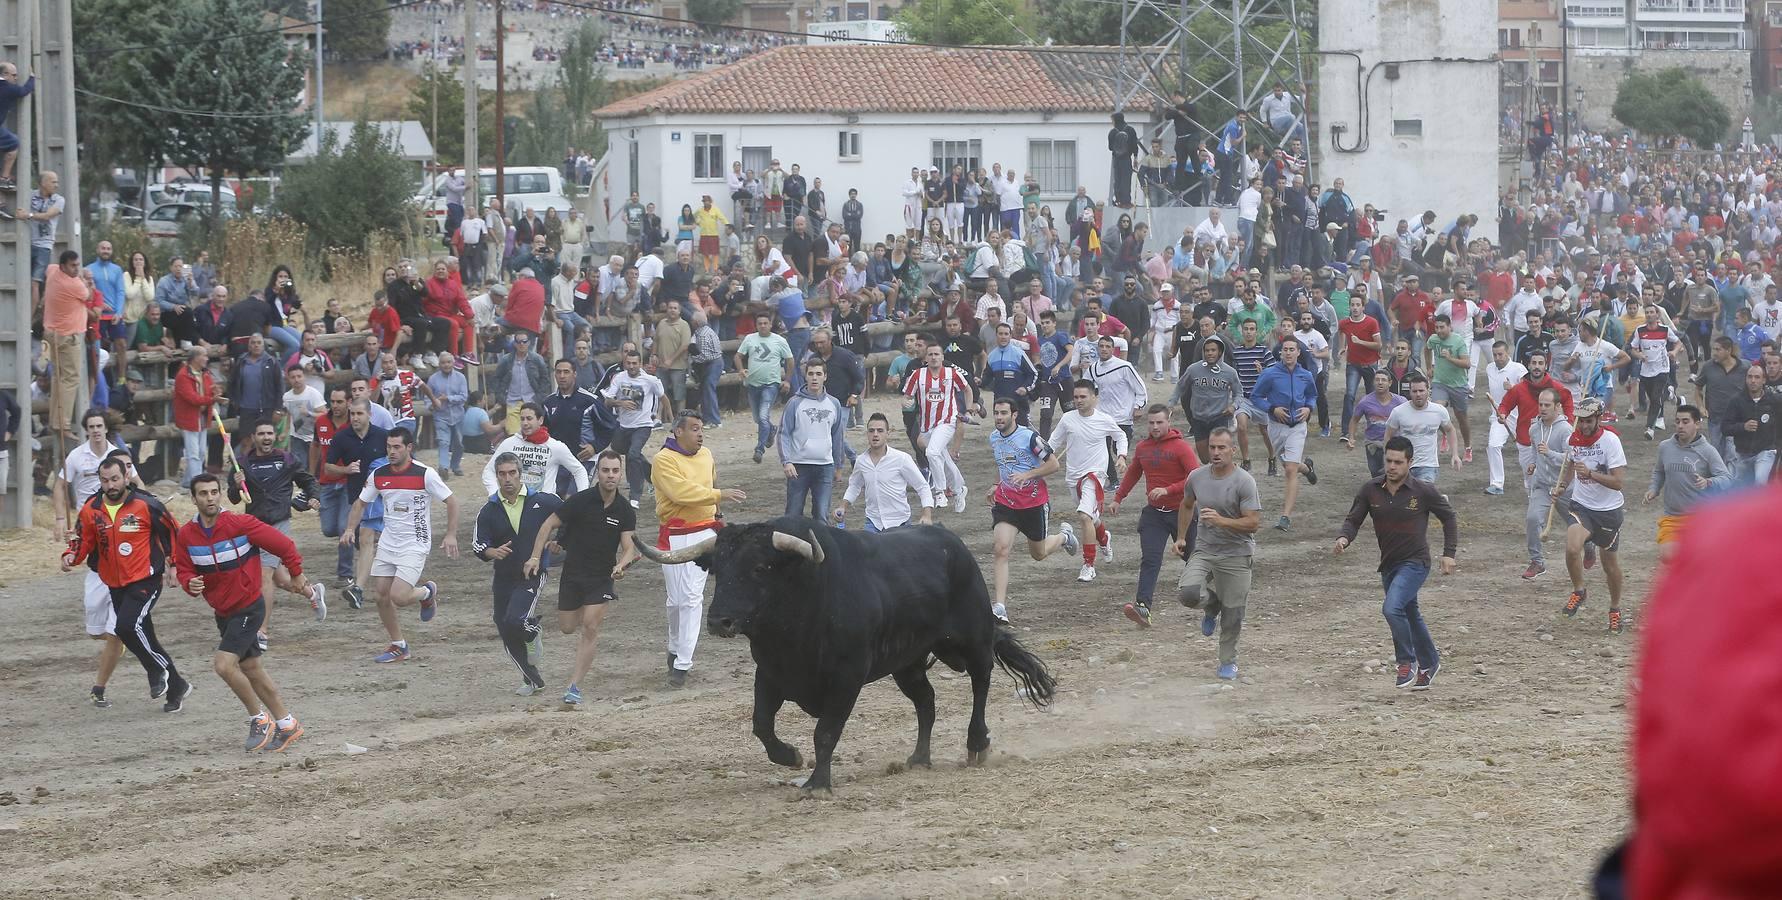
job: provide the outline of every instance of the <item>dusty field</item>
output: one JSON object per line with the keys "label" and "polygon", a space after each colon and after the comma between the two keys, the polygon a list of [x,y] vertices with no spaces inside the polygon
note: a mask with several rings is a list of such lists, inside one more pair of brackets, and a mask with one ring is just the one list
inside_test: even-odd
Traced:
{"label": "dusty field", "polygon": [[[1089,588],[1074,583],[1077,560],[1016,561],[1011,602],[1022,638],[1055,669],[1062,694],[1047,712],[1024,707],[1001,674],[991,695],[992,765],[962,769],[969,693],[965,678],[940,680],[934,770],[892,773],[915,739],[911,707],[889,682],[868,687],[838,750],[836,799],[801,803],[749,733],[751,664],[744,641],[702,638],[693,680],[680,692],[664,687],[661,576],[645,564],[624,582],[581,713],[560,712],[556,701],[573,649],[560,635],[546,637],[547,693],[522,700],[489,620],[487,568],[472,558],[446,563],[436,550],[430,573],[447,586],[439,619],[408,631],[417,659],[399,667],[370,662],[383,643],[374,613],[337,602],[324,625],[289,603],[278,610],[269,665],[308,733],[288,756],[240,754],[241,708],[207,666],[216,633],[202,601],[171,594],[157,612],[159,631],[199,689],[182,715],[163,715],[127,654],[104,711],[86,704],[95,647],[82,635],[77,575],[9,579],[0,597],[7,625],[0,637],[0,805],[0,897],[349,897],[892,896],[1579,897],[1588,871],[1625,826],[1624,690],[1635,634],[1606,635],[1600,571],[1585,616],[1562,619],[1563,576],[1523,583],[1519,485],[1503,498],[1482,497],[1485,463],[1441,475],[1463,518],[1461,574],[1427,586],[1422,605],[1446,657],[1436,690],[1414,695],[1362,670],[1365,660],[1391,658],[1370,536],[1357,553],[1333,560],[1327,550],[1365,465],[1334,441],[1312,440],[1325,480],[1304,491],[1292,536],[1265,529],[1237,686],[1214,680],[1215,646],[1180,608],[1160,602],[1160,625],[1142,634],[1118,614],[1136,579],[1135,509],[1115,520],[1120,560]],[[747,462],[753,427],[735,414],[714,437],[721,480],[752,492],[736,520],[778,514],[784,493],[775,468]],[[1635,501],[1624,541],[1634,626],[1652,566],[1655,511]],[[988,516],[975,501],[967,514],[941,516],[988,560]],[[974,486],[991,482],[982,426],[969,430],[965,469]],[[788,705],[780,734],[809,755],[811,721]],[[311,516],[298,525],[300,547],[333,564]],[[1654,448],[1633,434],[1633,481],[1642,490]],[[1277,513],[1281,480],[1262,477],[1266,522]],[[1170,560],[1162,582],[1172,588],[1182,563]]]}

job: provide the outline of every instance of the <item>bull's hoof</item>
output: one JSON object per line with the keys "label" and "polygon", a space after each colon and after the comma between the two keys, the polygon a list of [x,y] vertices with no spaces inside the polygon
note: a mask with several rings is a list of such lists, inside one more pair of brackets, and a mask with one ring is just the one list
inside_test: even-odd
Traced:
{"label": "bull's hoof", "polygon": [[980,767],[986,764],[988,760],[988,751],[987,750],[973,751],[968,752],[967,767]]}
{"label": "bull's hoof", "polygon": [[832,790],[827,787],[814,788],[807,786],[800,789],[798,796],[798,800],[819,800],[826,801],[834,799]]}
{"label": "bull's hoof", "polygon": [[778,765],[789,768],[801,769],[806,766],[799,750],[789,747],[783,752],[769,752],[770,761]]}
{"label": "bull's hoof", "polygon": [[919,768],[932,769],[932,764],[931,759],[928,754],[912,754],[906,761],[907,768]]}

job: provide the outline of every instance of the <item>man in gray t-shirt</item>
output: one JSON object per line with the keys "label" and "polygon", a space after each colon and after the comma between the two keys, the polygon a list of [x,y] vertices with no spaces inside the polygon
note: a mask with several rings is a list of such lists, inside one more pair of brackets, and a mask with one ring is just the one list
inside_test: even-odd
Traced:
{"label": "man in gray t-shirt", "polygon": [[[1203,609],[1202,634],[1208,636],[1220,632],[1218,677],[1228,680],[1237,678],[1237,646],[1252,576],[1255,534],[1261,525],[1261,501],[1253,476],[1235,464],[1236,436],[1229,428],[1213,428],[1207,439],[1209,464],[1189,472],[1180,506],[1177,551],[1188,556],[1179,584],[1178,600],[1186,607]],[[1192,523],[1198,532],[1191,553],[1188,538]]]}
{"label": "man in gray t-shirt", "polygon": [[1408,402],[1395,407],[1387,419],[1385,440],[1390,441],[1393,436],[1402,435],[1412,442],[1414,452],[1411,463],[1411,476],[1427,483],[1434,483],[1440,468],[1438,437],[1444,433],[1448,433],[1453,465],[1460,467],[1459,443],[1449,411],[1443,406],[1429,402],[1429,386],[1427,378],[1419,372],[1408,377]]}

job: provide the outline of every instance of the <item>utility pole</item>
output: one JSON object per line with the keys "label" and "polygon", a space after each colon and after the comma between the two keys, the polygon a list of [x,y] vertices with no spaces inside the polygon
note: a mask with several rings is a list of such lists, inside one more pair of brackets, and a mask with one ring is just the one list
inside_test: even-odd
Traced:
{"label": "utility pole", "polygon": [[480,214],[481,207],[478,193],[480,184],[479,170],[478,133],[479,91],[477,67],[478,57],[478,42],[476,28],[476,16],[477,4],[471,0],[465,0],[464,7],[465,16],[463,45],[464,59],[463,75],[464,97],[464,151],[461,163],[465,171],[466,189],[466,215]]}
{"label": "utility pole", "polygon": [[316,147],[319,154],[323,139],[324,113],[324,93],[323,89],[324,75],[323,26],[322,21],[324,17],[323,0],[316,0],[315,29],[315,93],[316,133]]}
{"label": "utility pole", "polygon": [[497,121],[495,131],[495,192],[498,206],[505,212],[504,186],[505,157],[504,136],[505,126],[504,102],[505,80],[505,52],[504,0],[498,0],[495,4],[496,56],[497,71],[496,76],[495,116]]}
{"label": "utility pole", "polygon": [[[432,95],[430,107],[432,112],[432,121],[429,135],[438,136],[438,87],[441,74],[440,58],[438,49],[439,43],[439,28],[441,21],[440,17],[436,14],[433,19],[433,27],[432,40],[429,47],[431,58],[429,68],[432,84]],[[437,151],[434,159],[437,164]]]}

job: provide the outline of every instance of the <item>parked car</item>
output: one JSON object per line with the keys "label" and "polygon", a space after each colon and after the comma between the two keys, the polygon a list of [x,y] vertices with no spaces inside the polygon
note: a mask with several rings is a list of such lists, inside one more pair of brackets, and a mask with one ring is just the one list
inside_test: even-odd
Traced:
{"label": "parked car", "polygon": [[[152,209],[144,221],[144,230],[151,240],[176,240],[184,226],[190,221],[203,219],[211,215],[207,193],[204,203],[179,202],[163,204]],[[235,219],[238,215],[232,204],[226,202],[222,208],[223,218]]]}
{"label": "parked car", "polygon": [[[560,170],[550,167],[506,167],[503,173],[503,201],[510,207],[516,204],[522,209],[531,208],[542,212],[547,209],[556,209],[562,218],[573,206],[573,201],[565,194]],[[422,211],[424,227],[430,234],[441,234],[446,220],[444,173],[433,173],[427,177],[415,199]],[[477,194],[483,204],[495,196],[496,174],[492,167],[479,170]],[[453,172],[461,176],[464,170],[460,169]]]}
{"label": "parked car", "polygon": [[[156,183],[149,186],[147,207],[152,210],[161,205],[176,203],[190,203],[208,207],[211,201],[211,187],[208,182],[181,181],[169,183]],[[236,192],[225,183],[220,190],[222,206],[233,210],[237,204]]]}

